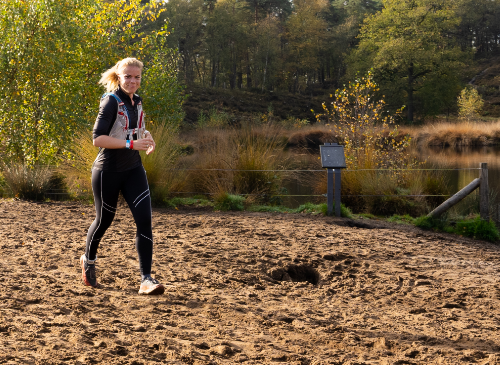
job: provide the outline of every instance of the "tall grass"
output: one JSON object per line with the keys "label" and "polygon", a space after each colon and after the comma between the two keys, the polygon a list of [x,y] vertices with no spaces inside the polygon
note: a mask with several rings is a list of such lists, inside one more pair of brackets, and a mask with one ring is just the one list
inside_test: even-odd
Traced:
{"label": "tall grass", "polygon": [[50,187],[52,172],[48,166],[34,165],[36,166],[27,166],[26,164],[15,162],[5,163],[3,160],[0,165],[2,175],[6,183],[8,189],[13,196],[17,198],[31,200],[43,200],[45,197],[45,191]]}
{"label": "tall grass", "polygon": [[194,148],[194,154],[183,159],[183,165],[197,171],[191,171],[187,182],[191,191],[200,192],[216,195],[224,193],[249,195],[246,200],[268,200],[274,195],[278,193],[281,187],[281,178],[271,170],[278,170],[286,168],[288,156],[283,152],[286,142],[282,137],[282,130],[280,126],[270,125],[253,126],[249,125],[238,128],[217,128],[198,130],[191,137],[191,143]]}
{"label": "tall grass", "polygon": [[[341,175],[341,201],[355,213],[369,213],[380,216],[403,215],[408,214],[415,217],[425,214],[443,202],[450,192],[448,182],[444,175],[437,171],[419,170],[393,170],[389,169],[379,170],[368,157],[359,165],[352,165],[349,170],[344,170]],[[327,190],[326,177],[312,182],[315,194],[326,194]],[[420,195],[434,195],[426,197]]]}
{"label": "tall grass", "polygon": [[496,145],[500,144],[500,120],[489,122],[449,121],[438,120],[419,127],[409,128],[405,128],[404,131],[410,134],[419,147],[435,146],[457,148],[471,146],[483,146]]}
{"label": "tall grass", "polygon": [[[156,143],[156,148],[153,154],[147,155],[141,151],[142,162],[148,177],[153,204],[160,205],[166,200],[172,190],[181,190],[184,182],[186,173],[181,171],[175,171],[174,167],[178,159],[182,153],[180,147],[177,142],[177,129],[165,123],[158,123],[148,127]],[[65,167],[65,172],[68,178],[68,184],[70,189],[75,194],[83,193],[88,195],[92,192],[91,181],[91,168],[99,150],[93,145],[92,134],[90,130],[80,132],[76,137],[78,143],[72,151],[73,159]]]}
{"label": "tall grass", "polygon": [[177,141],[177,129],[166,123],[158,123],[150,126],[149,129],[156,143],[155,151],[147,156],[145,152],[141,152],[143,165],[146,170],[151,193],[152,201],[157,204],[164,204],[172,191],[178,191],[182,190],[185,184],[187,172],[176,169],[178,159],[182,155],[182,151]]}

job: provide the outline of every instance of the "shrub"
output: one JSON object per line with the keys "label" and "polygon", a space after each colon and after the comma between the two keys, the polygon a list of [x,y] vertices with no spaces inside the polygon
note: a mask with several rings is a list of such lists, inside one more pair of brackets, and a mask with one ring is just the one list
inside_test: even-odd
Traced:
{"label": "shrub", "polygon": [[49,187],[52,174],[48,166],[42,166],[36,165],[31,167],[20,163],[11,163],[8,165],[2,162],[1,164],[2,174],[9,189],[15,197],[28,200],[43,200],[45,197],[45,192]]}
{"label": "shrub", "polygon": [[189,191],[217,194],[224,192],[231,194],[250,194],[249,199],[267,202],[271,201],[274,195],[280,195],[282,178],[273,171],[285,168],[288,158],[283,152],[284,144],[280,134],[281,128],[270,125],[264,125],[259,127],[246,126],[239,129],[235,128],[198,130],[194,134],[195,140],[191,143],[195,150],[195,154],[182,158],[182,165],[191,169],[187,182]]}
{"label": "shrub", "polygon": [[47,187],[45,191],[45,197],[46,197],[52,200],[65,200],[70,198],[68,191],[68,187],[66,181],[66,176],[60,172],[56,171],[50,176]]}
{"label": "shrub", "polygon": [[490,241],[492,242],[500,240],[500,235],[498,230],[494,222],[490,221],[482,220],[479,216],[473,220],[465,220],[457,222],[455,228],[454,232],[461,235],[472,238]]}
{"label": "shrub", "polygon": [[473,121],[479,119],[479,114],[484,104],[483,100],[476,89],[472,87],[465,87],[461,92],[458,98],[459,114],[460,117],[468,121]]}
{"label": "shrub", "polygon": [[436,218],[427,216],[422,216],[415,219],[415,226],[428,230],[443,230],[446,226],[446,221],[440,218]]}
{"label": "shrub", "polygon": [[[410,137],[400,133],[395,121],[400,114],[401,110],[394,115],[388,115],[383,111],[386,107],[383,98],[377,98],[378,86],[374,81],[372,74],[368,74],[350,83],[342,89],[336,90],[330,109],[324,104],[324,114],[317,115],[318,121],[326,120],[331,126],[333,133],[344,147],[348,172],[342,173],[342,201],[356,212],[368,212],[378,215],[408,214],[417,216],[426,212],[427,206],[424,199],[415,196],[425,193],[424,183],[425,175],[419,176],[412,169],[420,164],[409,153]],[[318,183],[316,191],[323,194],[326,190],[326,181]]]}
{"label": "shrub", "polygon": [[308,126],[311,122],[307,119],[301,119],[293,117],[289,117],[279,122],[287,129],[299,129]]}
{"label": "shrub", "polygon": [[[341,185],[342,203],[349,207],[354,213],[371,213],[376,215],[389,216],[396,214],[403,215],[408,214],[417,217],[426,213],[445,199],[445,197],[424,197],[418,195],[447,195],[449,188],[443,176],[433,171],[410,170],[393,172],[389,170],[378,171],[370,169],[369,163],[363,166],[369,170],[360,169],[343,171]],[[315,176],[315,180],[311,181],[315,194],[325,194],[327,190],[327,180],[325,175],[321,176]]]}
{"label": "shrub", "polygon": [[194,196],[196,197],[177,197],[169,199],[165,201],[165,205],[169,207],[176,208],[179,206],[186,206],[203,207],[207,207],[215,205],[205,197],[198,197]]}
{"label": "shrub", "polygon": [[[289,208],[281,206],[273,206],[253,205],[248,208],[249,211],[261,212],[288,213],[296,213],[319,214],[327,215],[327,203],[319,204],[314,204],[309,202],[299,206],[298,208]],[[341,203],[341,217],[352,218],[352,212]],[[335,211],[333,208],[333,215]]]}
{"label": "shrub", "polygon": [[[351,210],[344,205],[345,204],[340,203],[340,216],[346,218],[352,218],[352,214]],[[319,205],[321,211],[324,215],[328,215],[328,204],[324,203]],[[332,216],[334,213],[335,215],[335,202],[333,202]]]}
{"label": "shrub", "polygon": [[244,210],[244,204],[245,198],[241,196],[229,194],[225,192],[220,194],[215,197],[214,202],[214,209],[222,211],[240,211]]}
{"label": "shrub", "polygon": [[232,118],[230,114],[223,110],[219,111],[213,105],[209,111],[206,115],[202,110],[198,116],[197,125],[198,128],[219,128],[224,127],[229,125]]}
{"label": "shrub", "polygon": [[400,136],[398,127],[395,123],[395,118],[401,114],[401,110],[397,111],[396,116],[384,114],[385,102],[382,98],[377,99],[376,94],[379,90],[378,85],[373,81],[373,76],[370,72],[365,76],[350,83],[342,89],[337,89],[330,109],[323,103],[324,114],[318,114],[316,118],[319,122],[326,119],[333,129],[343,144],[346,157],[347,169],[359,168],[368,160],[373,168],[398,168],[414,166],[415,162],[410,158],[407,152],[410,141],[410,136]]}
{"label": "shrub", "polygon": [[6,196],[8,193],[8,186],[6,181],[2,174],[0,172],[0,198]]}

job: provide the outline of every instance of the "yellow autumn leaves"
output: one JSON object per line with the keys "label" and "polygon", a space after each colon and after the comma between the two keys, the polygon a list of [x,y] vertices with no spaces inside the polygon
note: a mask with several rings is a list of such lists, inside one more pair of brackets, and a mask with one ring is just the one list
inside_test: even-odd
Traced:
{"label": "yellow autumn leaves", "polygon": [[347,168],[356,169],[364,167],[379,168],[387,168],[391,169],[405,167],[411,164],[407,151],[410,141],[410,136],[400,135],[395,119],[401,115],[401,109],[392,114],[388,111],[384,99],[375,97],[379,90],[378,86],[373,79],[373,75],[370,72],[364,76],[346,85],[341,89],[336,90],[334,98],[329,107],[323,102],[324,114],[317,114],[317,119],[323,121],[333,126],[333,130],[343,145],[346,154]]}

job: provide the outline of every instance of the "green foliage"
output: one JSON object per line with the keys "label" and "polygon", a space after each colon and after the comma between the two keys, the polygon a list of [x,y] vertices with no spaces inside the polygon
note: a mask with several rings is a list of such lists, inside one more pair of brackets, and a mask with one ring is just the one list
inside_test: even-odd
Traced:
{"label": "green foliage", "polygon": [[[352,217],[352,213],[350,209],[345,206],[345,205],[341,203],[341,217],[347,218],[351,218]],[[324,215],[328,215],[328,207],[326,203],[324,203],[319,205],[321,211]],[[333,205],[332,215],[335,214],[335,202]]]}
{"label": "green foliage", "polygon": [[416,219],[407,214],[403,215],[399,215],[395,214],[388,218],[387,221],[396,223],[401,224],[414,224],[415,220]]}
{"label": "green foliage", "polygon": [[182,109],[182,104],[186,97],[182,95],[183,89],[177,79],[177,55],[173,49],[168,48],[165,35],[168,33],[165,25],[161,31],[149,37],[147,47],[141,51],[146,61],[142,85],[139,91],[144,101],[144,109],[148,116],[147,118],[156,122],[168,125],[168,129],[175,130],[181,125],[185,113]]}
{"label": "green foliage", "polygon": [[423,229],[444,231],[449,233],[453,233],[464,236],[494,242],[500,240],[500,234],[494,222],[482,220],[479,216],[471,220],[460,220],[453,226],[445,219],[423,216],[415,219],[415,225]]}
{"label": "green foliage", "polygon": [[244,206],[245,198],[241,196],[226,193],[222,193],[217,195],[214,199],[214,209],[221,211],[240,211],[244,210]]}
{"label": "green foliage", "polygon": [[[298,208],[289,208],[282,206],[257,205],[253,205],[247,208],[248,211],[261,212],[284,213],[292,213],[296,214],[300,213],[309,214],[320,214],[327,215],[327,204],[314,204],[309,202],[299,206]],[[351,218],[352,214],[350,210],[341,203],[341,216],[345,218]],[[334,209],[332,214],[336,213]]]}
{"label": "green foliage", "polygon": [[371,199],[368,210],[372,213],[378,216],[404,215],[417,216],[425,212],[425,206],[422,202],[410,197],[405,197],[405,195],[399,195],[395,196],[378,196]]}
{"label": "green foliage", "polygon": [[459,116],[464,119],[468,121],[473,121],[479,119],[480,115],[479,114],[484,104],[484,101],[475,88],[465,87],[461,92],[458,98]]}
{"label": "green foliage", "polygon": [[320,65],[320,55],[323,43],[327,41],[329,35],[325,30],[328,26],[325,20],[320,14],[326,10],[327,2],[323,0],[294,0],[294,11],[289,18],[286,24],[286,30],[288,58],[285,64],[285,72],[288,74],[284,81],[292,91],[299,91],[301,86],[299,75],[314,72]]}
{"label": "green foliage", "polygon": [[290,129],[299,129],[305,127],[311,123],[308,119],[301,119],[293,117],[289,117],[281,121],[281,123],[285,128]]}
{"label": "green foliage", "polygon": [[[399,104],[403,102],[398,96],[406,97],[408,121],[413,121],[415,108],[417,104],[415,99],[424,99],[434,96],[420,93],[420,91],[428,91],[434,87],[442,88],[444,84],[449,88],[456,89],[457,78],[453,75],[459,71],[472,52],[462,50],[456,43],[454,38],[447,36],[460,24],[460,19],[456,13],[457,2],[453,0],[443,0],[437,5],[434,0],[396,1],[390,0],[383,0],[383,10],[371,16],[367,17],[361,30],[359,46],[353,54],[351,65],[351,72],[373,68],[377,76],[382,81],[382,88],[392,101]],[[449,95],[453,100],[457,96]]]}
{"label": "green foliage", "polygon": [[215,204],[214,203],[204,197],[184,197],[186,198],[179,197],[175,197],[165,201],[165,204],[169,207],[176,208],[180,206],[203,207],[211,207]]}
{"label": "green foliage", "polygon": [[500,234],[494,222],[492,221],[488,221],[482,220],[479,216],[473,220],[464,220],[457,222],[454,231],[456,233],[468,237],[494,242],[500,240]]}
{"label": "green foliage", "polygon": [[8,192],[8,185],[3,175],[0,172],[0,198],[7,196]]}
{"label": "green foliage", "polygon": [[415,219],[415,226],[428,230],[444,230],[446,226],[446,221],[442,219],[428,216],[422,216]]}
{"label": "green foliage", "polygon": [[213,105],[209,111],[206,115],[203,111],[199,114],[197,122],[197,128],[221,128],[226,127],[229,125],[231,118],[230,114],[223,110],[219,111]]}

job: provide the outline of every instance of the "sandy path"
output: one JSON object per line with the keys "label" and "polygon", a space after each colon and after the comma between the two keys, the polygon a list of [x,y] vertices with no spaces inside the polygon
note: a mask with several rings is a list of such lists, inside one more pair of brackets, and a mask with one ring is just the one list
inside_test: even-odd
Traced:
{"label": "sandy path", "polygon": [[93,207],[76,203],[35,203],[0,200],[0,363],[23,364],[237,364],[449,364],[500,364],[500,247],[492,244],[405,227],[368,221],[363,228],[353,226],[350,220],[298,215],[154,210],[155,253],[154,274],[168,287],[164,296],[146,297],[137,294],[139,282],[137,255],[133,243],[134,229],[128,209],[120,207],[116,220],[105,237],[98,254],[98,278],[101,289],[86,288],[80,282],[79,257],[83,253],[86,231],[93,218]]}

